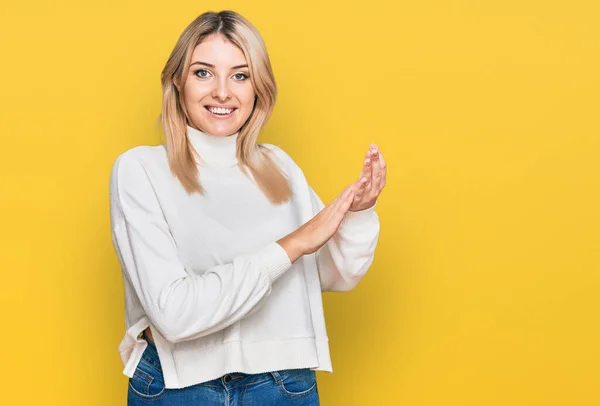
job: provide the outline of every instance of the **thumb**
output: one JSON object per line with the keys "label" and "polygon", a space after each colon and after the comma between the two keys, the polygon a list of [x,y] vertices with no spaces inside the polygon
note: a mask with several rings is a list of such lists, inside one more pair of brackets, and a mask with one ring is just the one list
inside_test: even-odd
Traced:
{"label": "thumb", "polygon": [[354,189],[350,186],[348,187],[347,187],[342,196],[341,203],[341,205],[345,212],[350,207],[354,199]]}
{"label": "thumb", "polygon": [[330,205],[331,206],[343,206],[345,202],[349,199],[351,199],[348,201],[352,202],[354,197],[353,196],[353,190],[351,186],[348,186],[338,195]]}
{"label": "thumb", "polygon": [[345,201],[351,198],[352,197],[353,199],[353,195],[354,191],[352,187],[353,186],[347,186],[342,195],[342,200]]}

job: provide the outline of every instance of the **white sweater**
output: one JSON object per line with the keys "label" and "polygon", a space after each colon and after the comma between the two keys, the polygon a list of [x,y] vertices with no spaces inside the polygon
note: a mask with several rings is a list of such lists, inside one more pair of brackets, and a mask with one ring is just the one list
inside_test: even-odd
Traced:
{"label": "white sweater", "polygon": [[325,206],[307,182],[302,171],[282,149],[271,144],[261,144],[273,150],[292,185],[293,197],[289,202],[276,206],[272,205],[255,184],[243,174],[237,165],[235,150],[238,133],[228,137],[211,136],[188,126],[187,136],[204,161],[198,164],[200,182],[208,193],[189,195],[170,171],[165,146],[138,146],[124,152],[115,160],[110,177],[110,212],[113,244],[120,262],[124,281],[126,332],[119,346],[125,376],[131,377],[148,343],[139,335],[149,325],[160,357],[166,388],[181,388],[214,379],[231,372],[259,373],[282,369],[307,368],[332,372],[321,294],[322,291],[348,291],[356,285],[371,265],[380,230],[379,217],[373,208],[347,214],[336,234],[314,254],[303,256],[293,263],[277,241],[309,220]]}

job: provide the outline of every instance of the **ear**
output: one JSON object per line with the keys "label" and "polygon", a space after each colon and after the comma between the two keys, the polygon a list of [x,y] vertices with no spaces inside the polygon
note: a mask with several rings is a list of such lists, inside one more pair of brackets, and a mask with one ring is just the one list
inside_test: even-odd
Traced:
{"label": "ear", "polygon": [[178,91],[182,90],[180,88],[180,85],[178,81],[176,80],[174,80],[174,84],[175,86],[178,90]]}

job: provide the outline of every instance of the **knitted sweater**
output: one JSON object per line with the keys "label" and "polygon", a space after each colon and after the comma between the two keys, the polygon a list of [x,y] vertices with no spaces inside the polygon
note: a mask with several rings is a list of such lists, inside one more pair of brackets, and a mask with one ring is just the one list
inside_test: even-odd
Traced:
{"label": "knitted sweater", "polygon": [[307,368],[332,372],[321,294],[325,291],[347,291],[355,287],[372,263],[380,229],[379,218],[373,207],[362,211],[347,213],[336,234],[315,253],[301,257],[293,263],[277,241],[309,220],[325,206],[308,183],[302,171],[287,153],[273,144],[261,144],[270,149],[291,183],[293,194],[289,201],[280,205],[272,205],[252,180],[242,173],[237,164],[236,144],[239,133],[227,137],[211,136],[187,125],[187,137],[203,159],[197,167],[206,195],[188,194],[170,171],[165,146],[137,146],[122,153],[115,159],[110,177],[110,215],[113,244],[121,266],[125,293],[125,334],[118,347],[126,375],[131,378],[148,343],[139,336],[147,326],[151,329],[161,363],[166,388],[182,388],[214,379],[231,372],[258,373],[284,369]]}

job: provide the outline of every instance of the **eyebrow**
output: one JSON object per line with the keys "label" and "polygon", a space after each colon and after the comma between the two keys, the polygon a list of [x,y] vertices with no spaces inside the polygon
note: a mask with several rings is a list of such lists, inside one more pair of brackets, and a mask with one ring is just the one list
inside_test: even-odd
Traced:
{"label": "eyebrow", "polygon": [[[194,61],[190,66],[195,65],[193,64],[198,64],[207,66],[211,68],[215,68],[215,66],[211,64],[205,62],[199,61]],[[231,69],[235,69],[246,68],[249,66],[246,64],[242,65],[238,65],[231,67]]]}

